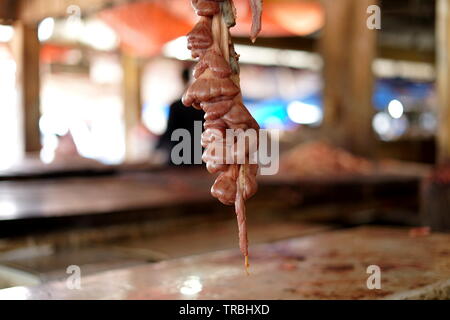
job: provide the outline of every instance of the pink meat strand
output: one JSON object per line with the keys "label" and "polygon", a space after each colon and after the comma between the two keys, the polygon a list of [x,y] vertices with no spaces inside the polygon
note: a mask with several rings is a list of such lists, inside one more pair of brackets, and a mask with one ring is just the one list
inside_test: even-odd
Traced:
{"label": "pink meat strand", "polygon": [[[222,15],[231,14],[221,12],[222,2],[227,1],[233,6],[232,0],[191,0],[197,15],[201,16],[200,20],[188,35],[188,47],[191,51],[193,58],[200,58],[194,72],[194,80],[184,94],[183,101],[185,105],[203,109],[205,113],[204,131],[202,135],[202,145],[205,149],[202,159],[207,165],[208,172],[219,173],[211,189],[211,194],[226,205],[234,205],[238,224],[240,250],[245,257],[245,267],[248,268],[248,245],[245,201],[256,193],[257,189],[256,176],[258,169],[258,164],[228,164],[225,155],[230,155],[234,159],[249,159],[248,150],[238,150],[235,141],[228,145],[224,138],[225,129],[239,129],[243,132],[250,129],[259,130],[259,126],[243,104],[240,92],[239,77],[238,73],[233,74],[230,64],[230,59],[237,59],[226,23]],[[253,21],[252,25],[251,38],[253,42],[261,29],[261,22],[262,0],[250,0]],[[217,150],[222,150],[221,154],[217,154]]]}
{"label": "pink meat strand", "polygon": [[262,10],[263,4],[263,0],[249,0],[250,2],[251,9],[252,13],[252,24],[250,36],[251,41],[254,43],[261,30]]}

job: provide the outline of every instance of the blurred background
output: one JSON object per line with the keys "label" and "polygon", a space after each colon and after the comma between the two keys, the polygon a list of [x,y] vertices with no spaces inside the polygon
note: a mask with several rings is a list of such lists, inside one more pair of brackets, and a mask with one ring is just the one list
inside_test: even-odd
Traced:
{"label": "blurred background", "polygon": [[[0,0],[0,288],[41,283],[65,277],[68,264],[80,265],[88,274],[238,246],[233,209],[217,203],[208,193],[213,180],[203,166],[177,167],[167,165],[167,152],[157,146],[167,127],[170,105],[180,98],[185,88],[182,73],[195,65],[186,46],[186,35],[197,21],[189,0]],[[260,191],[248,204],[250,243],[261,243],[334,229],[365,225],[390,225],[398,228],[428,226],[434,231],[450,231],[450,5],[448,0],[264,0],[263,32],[254,45],[248,38],[251,22],[251,11],[247,0],[234,0],[239,17],[232,33],[241,64],[241,82],[244,102],[261,127],[280,130],[280,171],[277,175],[260,177]],[[374,14],[381,28],[368,28],[367,22]],[[378,5],[380,15],[366,9],[371,5]]]}

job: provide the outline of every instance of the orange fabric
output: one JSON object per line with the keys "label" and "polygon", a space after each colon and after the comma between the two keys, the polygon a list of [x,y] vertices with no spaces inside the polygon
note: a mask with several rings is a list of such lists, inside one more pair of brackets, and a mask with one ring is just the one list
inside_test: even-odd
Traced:
{"label": "orange fabric", "polygon": [[[324,14],[321,6],[317,1],[287,0],[264,0],[264,7],[262,19],[263,28],[260,35],[268,37],[283,36],[291,36],[296,35],[301,36],[309,34],[320,29],[324,22]],[[232,34],[238,36],[248,36],[251,28],[251,13],[249,0],[234,0],[237,13],[237,25],[231,29]],[[190,0],[154,0],[173,14],[188,21],[193,24],[198,20],[192,8]]]}
{"label": "orange fabric", "polygon": [[40,52],[40,60],[42,63],[63,62],[67,59],[67,54],[70,50],[70,48],[64,46],[58,45],[49,44],[45,44],[41,47]]}
{"label": "orange fabric", "polygon": [[[190,0],[154,0],[150,2],[140,2],[123,5],[102,11],[99,15],[117,32],[121,40],[123,49],[140,56],[151,56],[159,54],[163,45],[169,41],[184,35],[190,31],[198,19],[192,8]],[[320,29],[324,22],[324,13],[319,3],[306,0],[295,1],[291,0],[264,0],[264,7],[262,19],[263,28],[260,36],[266,37],[302,35],[307,35]],[[251,28],[251,12],[248,0],[234,0],[237,11],[237,25],[231,29],[232,34],[238,36],[248,36]]]}
{"label": "orange fabric", "polygon": [[105,10],[99,13],[99,16],[117,32],[120,38],[124,49],[140,56],[152,56],[158,54],[165,43],[185,34],[192,28],[192,24],[185,20],[169,12],[157,2],[140,2],[122,5],[114,8]]}
{"label": "orange fabric", "polygon": [[303,35],[307,35],[319,30],[323,25],[325,21],[324,13],[320,4],[316,2],[311,2],[307,1],[303,2],[297,2],[288,1],[284,2],[270,2],[266,4],[265,10],[279,26],[284,28],[293,34],[301,36]]}

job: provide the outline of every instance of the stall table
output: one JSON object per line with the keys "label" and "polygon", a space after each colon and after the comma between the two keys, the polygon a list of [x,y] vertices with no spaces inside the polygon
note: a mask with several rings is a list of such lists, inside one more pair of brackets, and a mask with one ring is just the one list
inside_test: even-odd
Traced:
{"label": "stall table", "polygon": [[[159,263],[110,271],[82,278],[82,288],[78,290],[68,290],[65,281],[53,282],[35,287],[19,287],[0,290],[0,299],[367,299],[450,298],[450,234],[434,234],[413,238],[407,230],[386,228],[363,227],[338,231],[331,231],[300,238],[295,238],[251,247],[250,256],[251,267],[249,277],[244,272],[242,256],[238,250],[227,250],[159,262]],[[368,289],[367,282],[370,275],[366,269],[373,264],[381,269],[381,289]]]}

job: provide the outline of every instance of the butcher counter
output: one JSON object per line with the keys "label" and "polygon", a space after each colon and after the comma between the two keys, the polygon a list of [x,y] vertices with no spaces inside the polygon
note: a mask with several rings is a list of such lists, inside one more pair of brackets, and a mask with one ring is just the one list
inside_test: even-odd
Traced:
{"label": "butcher counter", "polygon": [[[450,299],[450,234],[438,234],[414,236],[407,230],[363,227],[336,231],[324,231],[311,235],[251,246],[250,275],[245,275],[241,253],[235,249],[230,249],[115,270],[82,277],[80,287],[76,289],[69,287],[66,280],[57,281],[34,287],[17,287],[0,290],[0,299]],[[370,285],[373,268],[379,268],[379,287]]]}
{"label": "butcher counter", "polygon": [[[418,197],[421,177],[384,175],[301,179],[282,175],[260,177],[260,189],[255,198],[248,202],[248,213],[250,248],[250,277],[245,276],[242,258],[238,250],[237,229],[233,209],[222,205],[210,196],[209,189],[213,178],[203,170],[156,170],[101,168],[84,175],[78,172],[66,175],[45,172],[36,177],[29,175],[8,175],[0,183],[0,278],[1,298],[60,299],[146,298],[150,299],[177,298],[278,298],[282,299],[313,298],[381,298],[412,294],[417,289],[447,294],[445,282],[448,278],[448,236],[437,234],[419,238],[410,238],[406,229],[358,229],[353,226],[370,223],[382,223],[418,226]],[[366,287],[368,265],[380,266],[383,288],[369,291]],[[81,268],[82,290],[70,290],[65,286],[68,275],[67,267],[73,265]],[[416,255],[406,256],[408,246],[418,250]],[[12,280],[2,285],[2,279]],[[185,294],[199,289],[196,294]]]}

